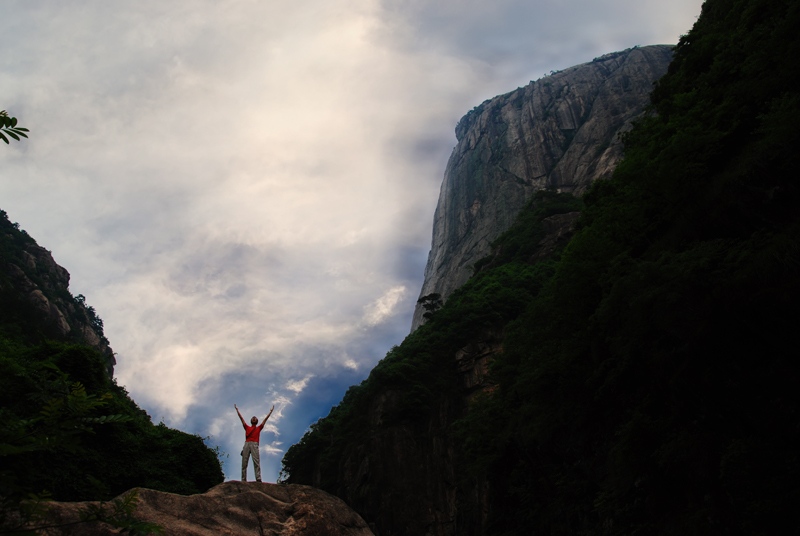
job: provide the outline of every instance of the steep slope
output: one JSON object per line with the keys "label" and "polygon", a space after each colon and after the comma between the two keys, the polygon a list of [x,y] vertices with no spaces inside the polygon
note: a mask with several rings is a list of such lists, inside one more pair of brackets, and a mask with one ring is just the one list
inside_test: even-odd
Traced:
{"label": "steep slope", "polygon": [[8,328],[13,324],[18,333],[23,333],[30,340],[40,337],[68,340],[85,344],[94,348],[104,356],[109,377],[113,376],[115,361],[114,353],[104,336],[102,322],[91,306],[87,306],[82,296],[73,297],[69,290],[70,275],[67,270],[56,263],[49,251],[39,245],[26,232],[19,229],[17,224],[11,223],[4,211],[0,211],[0,308],[0,324]]}
{"label": "steep slope", "polygon": [[[636,48],[603,56],[591,62],[558,72],[509,93],[484,102],[462,118],[456,128],[458,142],[448,162],[434,218],[432,243],[420,297],[436,292],[445,300],[472,275],[472,265],[490,252],[490,243],[509,227],[535,191],[545,189],[582,194],[595,179],[609,176],[623,153],[619,134],[629,128],[632,120],[640,115],[648,103],[654,82],[664,74],[672,56],[672,47],[663,45]],[[418,306],[413,319],[412,330],[422,323],[424,310]]]}
{"label": "steep slope", "polygon": [[73,297],[68,288],[69,273],[54,261],[50,253],[0,211],[0,498],[0,532],[4,529],[5,516],[27,494],[46,492],[58,500],[107,499],[133,487],[139,486],[180,493],[198,493],[222,481],[222,472],[216,452],[205,445],[201,437],[154,424],[150,418],[112,378],[114,356],[103,333],[103,322],[81,296]]}
{"label": "steep slope", "polygon": [[376,527],[376,535],[638,534],[777,534],[798,532],[800,408],[796,391],[800,376],[794,333],[800,296],[800,152],[800,62],[800,3],[788,0],[707,0],[695,27],[681,39],[668,73],[652,92],[654,114],[642,119],[625,138],[625,156],[609,180],[596,181],[585,196],[576,232],[565,248],[547,261],[538,255],[547,218],[576,211],[554,193],[540,193],[514,226],[494,244],[493,256],[422,325],[386,356],[361,385],[351,388],[337,407],[288,452],[283,462],[290,482],[314,483],[342,497]]}
{"label": "steep slope", "polygon": [[454,432],[453,424],[463,418],[470,402],[493,386],[488,376],[490,363],[502,353],[505,325],[521,313],[553,273],[553,258],[568,239],[553,222],[563,218],[573,221],[581,202],[572,195],[539,191],[521,216],[520,224],[509,230],[496,254],[479,274],[454,293],[442,309],[433,313],[430,320],[388,353],[361,385],[350,388],[341,403],[324,419],[315,424],[301,442],[291,447],[282,461],[289,482],[313,485],[340,496],[374,526],[377,535],[454,535],[465,536],[482,534],[489,503],[487,479],[474,478],[465,471],[464,445]]}

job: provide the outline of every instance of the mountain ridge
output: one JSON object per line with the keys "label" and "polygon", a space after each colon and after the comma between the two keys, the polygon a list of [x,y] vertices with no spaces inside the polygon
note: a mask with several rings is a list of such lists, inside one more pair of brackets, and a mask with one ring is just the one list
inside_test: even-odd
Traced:
{"label": "mountain ridge", "polygon": [[[534,192],[544,189],[582,194],[594,180],[609,177],[622,155],[622,145],[619,137],[644,110],[649,103],[649,95],[656,80],[665,73],[671,57],[672,45],[652,45],[606,54],[592,61],[565,69],[518,89],[485,101],[466,114],[458,123],[455,130],[458,142],[448,161],[434,216],[431,246],[419,297],[435,293],[444,301],[471,276],[473,264],[489,254],[491,242],[508,229]],[[417,305],[412,320],[412,332],[424,321],[424,308]]]}

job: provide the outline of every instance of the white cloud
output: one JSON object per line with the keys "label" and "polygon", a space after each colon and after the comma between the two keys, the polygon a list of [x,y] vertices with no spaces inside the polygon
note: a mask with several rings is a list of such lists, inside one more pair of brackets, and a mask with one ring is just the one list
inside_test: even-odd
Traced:
{"label": "white cloud", "polygon": [[277,441],[261,446],[261,448],[266,455],[276,457],[282,457],[285,451],[282,447],[282,442]]}
{"label": "white cloud", "polygon": [[400,285],[392,288],[385,292],[382,296],[372,303],[365,307],[365,313],[363,318],[367,325],[372,326],[376,325],[384,321],[392,315],[400,301],[406,294],[406,286]]}
{"label": "white cloud", "polygon": [[309,375],[304,378],[300,380],[294,380],[287,382],[286,388],[296,394],[298,394],[303,391],[312,375]]}

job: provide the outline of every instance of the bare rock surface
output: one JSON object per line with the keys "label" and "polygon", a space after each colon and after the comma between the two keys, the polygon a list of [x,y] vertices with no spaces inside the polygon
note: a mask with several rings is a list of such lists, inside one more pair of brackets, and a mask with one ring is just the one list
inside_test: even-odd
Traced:
{"label": "bare rock surface", "polygon": [[69,289],[70,273],[55,261],[50,251],[40,246],[31,238],[7,220],[4,212],[0,221],[0,299],[2,306],[36,318],[43,327],[47,336],[59,340],[70,340],[84,343],[96,349],[105,357],[108,376],[112,377],[116,361],[108,340],[104,337],[93,308],[72,296]]}
{"label": "bare rock surface", "polygon": [[[420,296],[438,292],[444,300],[472,276],[472,265],[490,253],[490,244],[512,225],[519,213],[537,190],[546,189],[582,194],[595,180],[610,176],[622,156],[622,145],[619,137],[646,108],[654,84],[666,71],[672,56],[672,46],[654,45],[608,54],[590,62],[558,72],[511,92],[486,101],[465,115],[456,126],[457,143],[447,165],[434,218],[432,243]],[[422,324],[424,309],[418,305],[412,324],[412,330]]]}
{"label": "bare rock surface", "polygon": [[[364,520],[340,499],[325,492],[309,486],[229,481],[216,486],[204,494],[186,496],[138,488],[138,501],[134,516],[139,520],[158,524],[163,530],[163,535],[200,536],[247,535],[272,536],[373,536],[372,532]],[[120,529],[116,529],[107,524],[94,522],[69,525],[48,529],[43,533],[55,536],[87,536],[121,534]],[[54,524],[64,524],[79,521],[81,511],[92,503],[77,502],[73,503],[52,503],[48,521]]]}

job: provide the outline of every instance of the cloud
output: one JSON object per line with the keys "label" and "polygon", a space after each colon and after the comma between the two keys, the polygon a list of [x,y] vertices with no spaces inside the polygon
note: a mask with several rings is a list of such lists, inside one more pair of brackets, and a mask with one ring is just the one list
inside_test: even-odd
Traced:
{"label": "cloud", "polygon": [[292,380],[287,383],[286,388],[293,393],[298,394],[303,391],[311,377],[314,377],[311,375],[309,375],[300,380]]}
{"label": "cloud", "polygon": [[365,307],[364,321],[368,326],[373,326],[382,322],[391,316],[397,306],[406,293],[406,286],[400,285],[390,289],[374,302]]}
{"label": "cloud", "polygon": [[0,150],[2,208],[72,273],[71,292],[84,294],[102,318],[118,360],[117,379],[154,418],[203,436],[221,449],[227,476],[236,478],[242,432],[232,404],[257,414],[276,407],[263,438],[263,453],[273,460],[266,474],[277,475],[277,458],[407,333],[430,242],[433,211],[458,119],[481,101],[558,70],[628,46],[677,41],[699,14],[701,0],[606,0],[390,1],[380,0],[187,0],[110,3],[97,0],[65,0],[49,3],[8,0],[0,24],[1,105],[32,131],[30,139]]}

